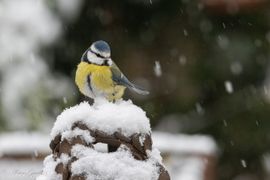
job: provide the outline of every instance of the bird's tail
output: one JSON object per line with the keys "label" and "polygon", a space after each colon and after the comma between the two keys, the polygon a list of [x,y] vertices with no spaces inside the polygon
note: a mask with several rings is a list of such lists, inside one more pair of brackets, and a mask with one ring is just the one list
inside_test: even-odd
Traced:
{"label": "bird's tail", "polygon": [[142,95],[148,95],[149,93],[149,91],[143,89],[143,88],[137,86],[136,87],[133,83],[129,88],[135,92]]}

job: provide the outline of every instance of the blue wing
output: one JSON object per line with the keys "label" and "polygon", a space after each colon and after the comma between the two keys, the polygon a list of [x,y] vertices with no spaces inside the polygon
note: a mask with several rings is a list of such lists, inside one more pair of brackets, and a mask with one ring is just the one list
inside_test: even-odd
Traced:
{"label": "blue wing", "polygon": [[116,84],[124,86],[132,90],[137,93],[142,95],[146,95],[150,93],[149,92],[137,86],[129,81],[126,77],[120,70],[114,62],[111,67],[112,74],[112,78],[113,80]]}

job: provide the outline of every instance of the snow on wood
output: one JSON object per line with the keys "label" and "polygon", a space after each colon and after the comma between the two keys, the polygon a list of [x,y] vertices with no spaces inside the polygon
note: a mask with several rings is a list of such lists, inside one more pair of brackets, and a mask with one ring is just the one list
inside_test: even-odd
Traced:
{"label": "snow on wood", "polygon": [[149,133],[151,130],[149,120],[146,116],[146,113],[140,108],[136,106],[130,101],[123,101],[121,100],[115,103],[108,102],[102,99],[98,99],[91,107],[88,102],[84,102],[78,105],[65,110],[62,114],[58,116],[51,133],[51,137],[53,138],[57,135],[62,133],[67,130],[70,130],[73,124],[78,121],[78,122],[82,121],[88,126],[95,129],[101,130],[109,134],[113,134],[115,132],[120,129],[123,135],[129,136],[135,133]]}
{"label": "snow on wood", "polygon": [[[149,180],[169,180],[169,176],[162,164],[162,159],[159,152],[156,148],[152,148],[151,130],[149,120],[143,110],[129,101],[120,100],[114,103],[109,102],[103,99],[96,99],[93,105],[85,102],[65,110],[58,116],[51,133],[51,140],[50,147],[53,153],[44,160],[44,166],[43,173],[37,178],[41,180],[46,179],[61,179],[65,180],[69,177],[76,179],[95,179],[110,180],[108,179],[121,180],[127,179],[134,180],[138,180],[142,179]],[[100,152],[94,144],[103,143],[108,146],[108,150]]]}
{"label": "snow on wood", "polygon": [[133,180],[143,180],[141,179],[150,180],[156,180],[158,177],[158,167],[156,166],[156,162],[155,158],[151,159],[151,158],[146,161],[141,161],[135,160],[129,152],[124,149],[117,151],[113,153],[100,153],[92,149],[90,149],[80,145],[76,145],[72,150],[72,154],[75,154],[80,160],[75,161],[72,167],[72,172],[75,174],[81,174],[85,173],[89,174],[88,179],[102,179],[107,180],[111,179],[120,180],[128,179]]}

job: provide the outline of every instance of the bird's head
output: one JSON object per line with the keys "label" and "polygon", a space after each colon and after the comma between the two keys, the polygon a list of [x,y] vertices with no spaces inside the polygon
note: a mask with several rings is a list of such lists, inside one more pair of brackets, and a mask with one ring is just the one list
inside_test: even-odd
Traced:
{"label": "bird's head", "polygon": [[111,56],[111,52],[110,47],[107,42],[100,40],[93,43],[92,44],[85,52],[82,57],[81,60],[88,63],[93,64],[105,66],[111,66],[112,64]]}

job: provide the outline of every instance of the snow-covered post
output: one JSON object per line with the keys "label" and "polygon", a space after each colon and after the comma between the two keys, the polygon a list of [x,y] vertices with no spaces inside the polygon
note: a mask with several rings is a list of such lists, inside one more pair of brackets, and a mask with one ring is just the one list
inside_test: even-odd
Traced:
{"label": "snow-covered post", "polygon": [[[83,180],[87,179],[110,180],[108,179],[121,180],[127,179],[134,180],[169,180],[170,178],[162,163],[162,159],[158,150],[152,147],[151,130],[149,120],[142,109],[135,105],[130,101],[119,101],[115,103],[111,103],[103,100],[96,100],[94,104],[90,105],[86,102],[70,108],[64,111],[57,119],[51,133],[51,140],[50,147],[53,153],[44,160],[44,167],[42,175],[37,179],[44,179]],[[101,143],[106,144],[109,148],[102,151],[97,147]]]}

